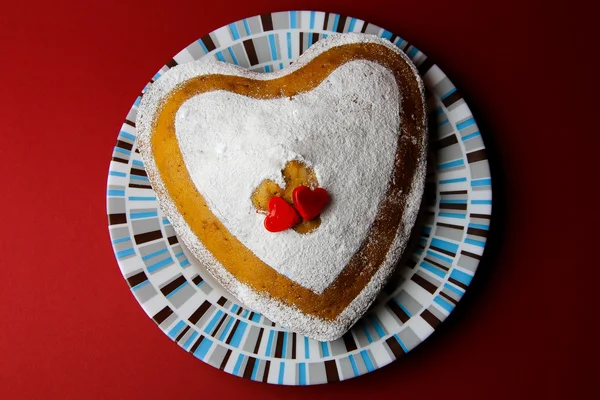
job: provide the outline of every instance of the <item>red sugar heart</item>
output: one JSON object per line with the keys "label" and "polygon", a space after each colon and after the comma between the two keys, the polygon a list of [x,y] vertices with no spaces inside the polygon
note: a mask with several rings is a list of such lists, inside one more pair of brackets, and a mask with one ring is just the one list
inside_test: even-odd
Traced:
{"label": "red sugar heart", "polygon": [[269,212],[264,221],[264,225],[267,230],[271,232],[280,232],[292,227],[302,220],[294,208],[283,199],[279,197],[274,197],[269,200],[268,207]]}
{"label": "red sugar heart", "polygon": [[330,199],[328,192],[322,188],[317,188],[313,190],[305,186],[299,186],[294,189],[292,196],[295,208],[305,220],[310,221],[319,215]]}

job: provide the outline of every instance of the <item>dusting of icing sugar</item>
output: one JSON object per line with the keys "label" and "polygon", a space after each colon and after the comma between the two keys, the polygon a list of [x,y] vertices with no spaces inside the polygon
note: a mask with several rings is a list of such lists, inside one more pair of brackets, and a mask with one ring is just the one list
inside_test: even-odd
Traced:
{"label": "dusting of icing sugar", "polygon": [[[334,281],[364,240],[387,191],[397,149],[400,99],[394,75],[377,63],[361,60],[347,63],[333,71],[317,88],[290,98],[259,100],[226,91],[214,91],[194,97],[181,106],[176,116],[175,130],[186,167],[195,185],[213,212],[230,232],[267,265],[304,287],[320,294]],[[290,160],[301,160],[313,168],[320,185],[328,191],[332,200],[322,214],[320,228],[305,236],[292,230],[274,233],[263,228],[265,215],[257,213],[251,201],[252,192],[267,178],[285,187],[281,171]]]}
{"label": "dusting of icing sugar", "polygon": [[[280,303],[265,293],[258,292],[236,280],[214,257],[202,244],[191,230],[170,197],[165,195],[166,191],[152,155],[151,142],[152,125],[156,111],[167,94],[181,83],[195,76],[205,74],[218,73],[245,77],[261,80],[274,79],[288,74],[300,68],[320,54],[334,47],[354,43],[377,43],[387,47],[407,60],[423,95],[423,86],[416,70],[405,55],[394,45],[375,36],[362,34],[334,34],[310,47],[296,62],[287,69],[268,74],[256,73],[228,64],[203,61],[183,64],[167,72],[149,88],[142,100],[136,122],[138,137],[138,143],[144,163],[158,197],[162,209],[169,218],[180,238],[190,250],[224,286],[228,290],[248,307],[259,311],[268,318],[283,325],[292,330],[318,340],[333,340],[339,337],[356,322],[373,301],[389,277],[405,248],[415,221],[423,191],[425,172],[427,138],[424,134],[420,143],[413,143],[421,152],[413,178],[414,183],[408,193],[404,193],[405,209],[398,231],[384,262],[373,277],[361,292],[334,321],[325,320],[304,314],[300,309]],[[225,155],[230,150],[225,142],[218,142],[212,150],[215,155]],[[426,127],[426,120],[421,122]]]}

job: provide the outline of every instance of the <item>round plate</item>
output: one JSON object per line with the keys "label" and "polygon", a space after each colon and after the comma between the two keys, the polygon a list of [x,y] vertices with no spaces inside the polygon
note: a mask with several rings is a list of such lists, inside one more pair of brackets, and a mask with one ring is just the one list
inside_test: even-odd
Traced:
{"label": "round plate", "polygon": [[290,385],[311,385],[349,379],[380,368],[413,349],[429,336],[452,311],[467,289],[476,270],[485,245],[490,220],[492,195],[490,173],[483,141],[469,108],[449,78],[419,50],[391,32],[358,19],[330,13],[307,11],[289,11],[251,17],[220,28],[194,42],[175,56],[154,76],[151,82],[174,65],[205,58],[238,64],[256,71],[268,72],[285,68],[315,42],[333,32],[363,32],[389,39],[406,53],[418,67],[428,90],[428,102],[431,112],[431,148],[435,150],[435,163],[431,163],[427,191],[432,199],[424,204],[424,225],[412,254],[398,269],[395,279],[380,295],[371,310],[342,338],[329,342],[318,342],[289,331],[241,305],[218,285],[180,243],[172,227],[159,208],[136,147],[135,122],[139,96],[129,112],[119,133],[108,176],[107,205],[110,235],[118,264],[135,297],[148,315],[170,339],[202,361],[232,374],[258,381]]}

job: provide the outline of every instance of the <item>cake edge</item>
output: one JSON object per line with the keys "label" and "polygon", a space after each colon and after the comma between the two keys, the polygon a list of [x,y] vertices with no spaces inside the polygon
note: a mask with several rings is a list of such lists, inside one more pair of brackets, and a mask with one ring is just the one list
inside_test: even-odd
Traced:
{"label": "cake edge", "polygon": [[200,60],[179,65],[168,71],[150,86],[142,98],[137,114],[136,127],[138,145],[147,173],[151,176],[154,190],[160,193],[166,193],[165,187],[152,155],[151,146],[152,127],[155,112],[166,95],[183,82],[196,76],[214,73],[244,77],[257,80],[271,80],[290,74],[299,69],[324,52],[339,46],[356,43],[377,43],[385,46],[401,56],[408,64],[419,87],[423,101],[423,110],[424,120],[422,126],[425,134],[421,136],[422,143],[412,143],[423,149],[416,167],[410,192],[406,196],[406,208],[401,222],[384,261],[369,282],[335,320],[327,320],[305,314],[296,308],[282,303],[240,282],[222,266],[197,238],[178,211],[176,206],[170,196],[156,196],[161,207],[181,239],[191,252],[223,286],[249,308],[260,309],[262,314],[272,320],[293,331],[321,341],[339,339],[365,313],[388,280],[407,245],[418,214],[424,189],[427,157],[428,136],[427,131],[427,114],[423,83],[414,64],[401,50],[389,41],[373,35],[354,33],[344,34],[333,34],[313,45],[293,63],[289,67],[279,71],[268,73],[253,72],[238,66],[216,61]]}

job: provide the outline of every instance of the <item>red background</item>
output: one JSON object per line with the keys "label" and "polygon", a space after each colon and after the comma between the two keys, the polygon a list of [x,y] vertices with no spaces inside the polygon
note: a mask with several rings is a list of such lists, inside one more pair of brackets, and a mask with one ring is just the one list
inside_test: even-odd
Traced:
{"label": "red background", "polygon": [[[237,397],[332,398],[342,394],[383,398],[583,397],[598,377],[597,288],[598,257],[594,247],[599,219],[593,190],[597,188],[597,119],[592,112],[598,84],[592,28],[596,14],[573,1],[555,5],[547,1],[346,1],[279,1],[253,0],[220,2],[188,1],[105,1],[86,4],[74,0],[53,2],[20,0],[3,3],[0,13],[0,117],[3,227],[0,245],[0,321],[0,397],[5,399],[36,398],[80,399]],[[109,161],[120,125],[137,94],[160,66],[192,41],[225,24],[251,15],[287,9],[317,9],[355,16],[396,32],[430,56],[452,79],[472,107],[490,151],[494,182],[494,220],[490,245],[471,290],[439,331],[412,353],[389,366],[358,379],[321,387],[289,388],[256,383],[228,375],[197,360],[173,344],[141,310],[120,274],[108,238],[105,211],[105,185]]]}

